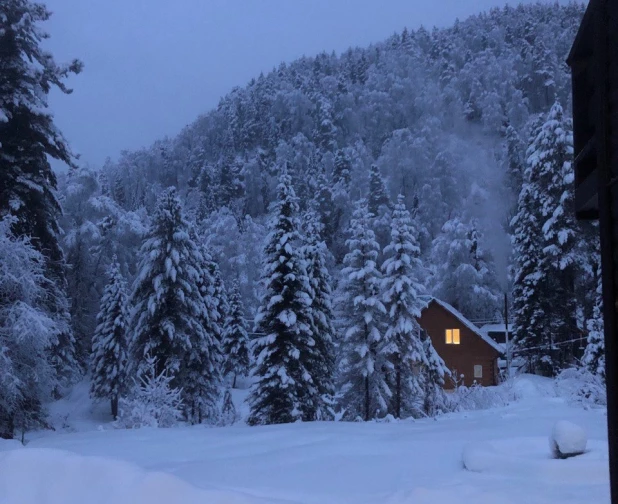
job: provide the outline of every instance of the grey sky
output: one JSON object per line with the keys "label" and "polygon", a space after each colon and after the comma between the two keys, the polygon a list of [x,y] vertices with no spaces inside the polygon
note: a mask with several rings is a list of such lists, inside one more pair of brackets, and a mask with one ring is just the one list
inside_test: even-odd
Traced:
{"label": "grey sky", "polygon": [[449,25],[455,20],[507,2],[500,0],[45,0],[54,15],[46,27],[52,37],[48,44],[59,62],[78,56],[86,64],[83,74],[70,80],[75,93],[67,97],[54,93],[51,102],[58,124],[76,152],[82,153],[82,161],[98,166],[109,156],[115,158],[122,149],[138,149],[166,135],[173,135],[199,115],[216,105],[220,97],[234,86],[242,86],[251,78],[283,61],[290,61],[304,54],[312,55],[323,50],[340,52],[351,46],[364,46],[381,40],[406,26],[411,28]]}

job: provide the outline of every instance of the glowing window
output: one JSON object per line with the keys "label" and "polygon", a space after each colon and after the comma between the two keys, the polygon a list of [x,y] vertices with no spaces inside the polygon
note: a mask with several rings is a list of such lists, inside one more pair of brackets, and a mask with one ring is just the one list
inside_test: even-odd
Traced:
{"label": "glowing window", "polygon": [[456,345],[460,344],[460,330],[458,329],[447,329],[446,332],[446,344],[456,344]]}
{"label": "glowing window", "polygon": [[474,365],[474,378],[482,378],[483,375],[482,370],[482,365]]}

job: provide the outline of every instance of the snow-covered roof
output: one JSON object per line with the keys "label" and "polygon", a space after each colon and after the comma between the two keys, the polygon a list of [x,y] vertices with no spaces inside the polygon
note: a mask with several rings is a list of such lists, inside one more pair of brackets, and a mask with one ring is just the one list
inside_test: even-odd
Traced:
{"label": "snow-covered roof", "polygon": [[[486,324],[480,327],[480,331],[486,334],[493,332],[504,333],[506,329],[506,328],[505,324],[501,323],[503,324]],[[509,326],[509,332],[511,332],[513,326]]]}
{"label": "snow-covered roof", "polygon": [[428,307],[433,302],[439,305],[456,317],[471,331],[493,348],[500,353],[504,352],[503,345],[496,343],[493,339],[483,332],[475,325],[464,316],[464,315],[449,304],[441,300],[431,296],[422,296],[421,298],[427,303],[423,309]]}

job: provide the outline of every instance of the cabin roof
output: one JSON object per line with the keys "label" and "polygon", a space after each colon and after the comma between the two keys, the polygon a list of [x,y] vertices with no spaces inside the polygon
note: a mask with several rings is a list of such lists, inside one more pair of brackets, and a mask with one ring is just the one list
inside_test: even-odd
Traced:
{"label": "cabin roof", "polygon": [[[501,324],[486,324],[481,326],[479,330],[483,333],[497,332],[504,333],[506,332],[506,327],[504,323],[499,323]],[[513,326],[509,327],[509,333],[513,332],[512,331],[512,327]]]}
{"label": "cabin roof", "polygon": [[425,304],[421,311],[422,311],[429,307],[432,303],[436,303],[436,304],[452,314],[454,316],[465,326],[500,354],[504,352],[503,346],[495,342],[492,338],[485,334],[475,325],[464,316],[464,315],[449,304],[432,296],[421,296]]}

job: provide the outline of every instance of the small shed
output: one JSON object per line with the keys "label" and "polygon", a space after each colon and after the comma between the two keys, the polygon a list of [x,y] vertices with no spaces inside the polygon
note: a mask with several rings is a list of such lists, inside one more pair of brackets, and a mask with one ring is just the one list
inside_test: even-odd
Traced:
{"label": "small shed", "polygon": [[[436,351],[445,362],[447,366],[459,380],[458,384],[470,386],[476,383],[483,386],[492,386],[498,384],[499,378],[498,359],[502,353],[500,345],[484,334],[460,312],[447,303],[435,298],[425,298],[426,304],[422,311],[419,320],[420,327],[427,332]],[[453,381],[447,381],[445,388],[454,388]]]}
{"label": "small shed", "polygon": [[[485,335],[489,337],[494,341],[499,344],[506,344],[506,338],[507,328],[504,323],[493,323],[482,325],[479,330]],[[508,330],[509,341],[512,341],[513,336],[511,327],[509,327]]]}

